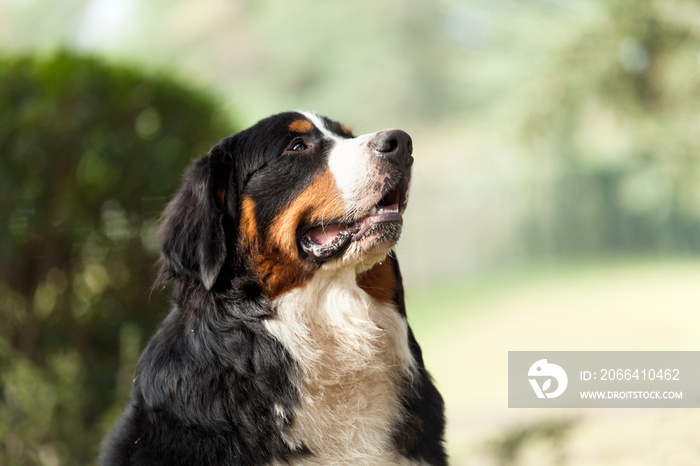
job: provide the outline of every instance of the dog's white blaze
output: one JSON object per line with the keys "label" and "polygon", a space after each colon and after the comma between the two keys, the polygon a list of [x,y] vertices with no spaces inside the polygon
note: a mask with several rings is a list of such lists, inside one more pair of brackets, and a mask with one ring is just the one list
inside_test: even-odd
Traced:
{"label": "dog's white blaze", "polygon": [[293,412],[293,424],[284,432],[284,438],[290,447],[297,448],[303,444],[314,454],[301,460],[299,464],[318,465],[348,465],[375,464],[390,465],[413,464],[398,456],[392,444],[393,430],[401,416],[399,385],[414,373],[416,363],[409,351],[406,320],[392,306],[377,302],[356,285],[355,270],[349,268],[319,271],[305,287],[295,289],[275,299],[273,306],[278,316],[266,322],[266,327],[288,350],[299,366],[302,377],[299,388],[301,403]]}
{"label": "dog's white blaze", "polygon": [[373,154],[369,144],[371,140],[377,133],[371,133],[352,139],[347,139],[336,142],[328,157],[328,166],[349,209],[369,210],[378,200],[372,191],[379,187],[386,176],[379,173],[376,163],[372,163]]}
{"label": "dog's white blaze", "polygon": [[340,141],[343,139],[335,134],[326,127],[324,123],[322,118],[317,114],[313,112],[308,112],[304,111],[299,113],[301,113],[310,120],[312,124],[322,132],[326,137],[336,141]]}

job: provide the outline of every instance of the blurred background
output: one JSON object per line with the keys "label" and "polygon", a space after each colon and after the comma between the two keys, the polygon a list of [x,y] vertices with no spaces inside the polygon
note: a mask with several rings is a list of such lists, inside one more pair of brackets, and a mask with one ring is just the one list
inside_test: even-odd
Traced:
{"label": "blurred background", "polygon": [[406,284],[410,321],[447,405],[449,452],[455,465],[700,465],[700,411],[689,409],[528,410],[507,408],[507,352],[515,350],[700,350],[700,2],[681,0],[403,0],[341,2],[264,0],[0,0],[0,465],[94,465],[100,442],[127,402],[134,366],[154,327],[168,310],[168,291],[152,290],[157,248],[153,240],[158,217],[189,161],[221,138],[276,112],[291,109],[315,110],[350,125],[357,134],[398,126],[413,135],[416,160],[411,200],[399,253]]}

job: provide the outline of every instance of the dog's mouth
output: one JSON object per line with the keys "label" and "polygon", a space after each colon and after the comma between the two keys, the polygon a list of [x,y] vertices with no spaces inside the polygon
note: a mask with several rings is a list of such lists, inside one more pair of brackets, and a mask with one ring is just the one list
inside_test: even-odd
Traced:
{"label": "dog's mouth", "polygon": [[403,220],[401,213],[405,208],[407,199],[406,192],[397,185],[388,191],[375,206],[370,209],[367,214],[349,223],[341,221],[333,221],[306,225],[300,230],[299,240],[302,250],[310,257],[319,261],[325,261],[333,258],[341,254],[354,242],[358,242],[372,235],[376,235],[381,242],[389,242],[398,240]]}

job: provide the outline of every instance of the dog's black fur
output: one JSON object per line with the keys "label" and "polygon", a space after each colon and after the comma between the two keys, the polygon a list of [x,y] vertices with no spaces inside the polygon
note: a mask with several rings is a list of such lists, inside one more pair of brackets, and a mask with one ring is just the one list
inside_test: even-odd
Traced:
{"label": "dog's black fur", "polygon": [[[272,407],[281,407],[290,414],[300,406],[299,367],[282,343],[269,333],[262,322],[276,317],[261,281],[240,239],[241,195],[248,190],[256,192],[258,224],[266,229],[279,211],[301,192],[324,163],[323,157],[311,157],[291,163],[280,156],[290,142],[289,124],[301,114],[287,113],[268,118],[249,129],[221,141],[191,166],[179,191],[164,212],[160,233],[162,256],[161,282],[173,283],[174,307],[145,348],[136,369],[130,405],[103,445],[102,464],[111,465],[230,465],[285,464],[314,457],[304,444],[293,449],[283,439],[282,431],[295,423],[292,415],[280,422]],[[414,379],[405,382],[400,396],[403,408],[402,420],[393,427],[393,446],[398,456],[435,465],[447,464],[442,442],[444,430],[443,403],[423,365],[421,351],[409,327],[409,347],[418,367]],[[392,296],[397,311],[405,317],[404,295],[396,259],[388,257],[398,282]],[[323,119],[327,126],[341,135],[338,123]]]}

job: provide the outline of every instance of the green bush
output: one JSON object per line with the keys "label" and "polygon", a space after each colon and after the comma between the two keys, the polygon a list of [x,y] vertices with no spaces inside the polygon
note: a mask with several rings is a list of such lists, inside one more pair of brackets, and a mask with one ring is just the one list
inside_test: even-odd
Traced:
{"label": "green bush", "polygon": [[0,61],[0,465],[81,464],[94,462],[101,440],[126,403],[134,366],[147,337],[167,310],[167,295],[150,292],[155,273],[156,248],[153,237],[159,214],[189,161],[232,130],[210,97],[183,87],[169,78],[148,76],[124,67],[109,66],[93,59],[61,54],[50,59],[8,58]]}

